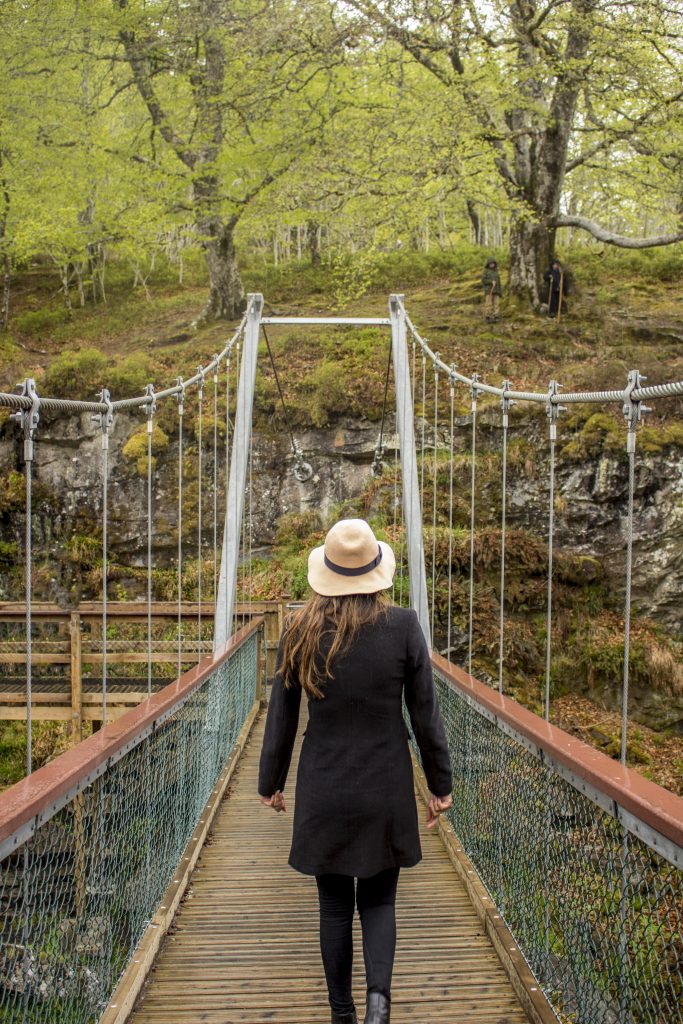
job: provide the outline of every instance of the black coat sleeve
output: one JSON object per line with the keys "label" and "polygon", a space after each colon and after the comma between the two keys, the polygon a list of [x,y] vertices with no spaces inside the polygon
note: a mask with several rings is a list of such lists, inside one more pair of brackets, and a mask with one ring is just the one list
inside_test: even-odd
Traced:
{"label": "black coat sleeve", "polygon": [[423,766],[430,792],[439,797],[449,796],[452,788],[451,762],[445,730],[439,709],[428,648],[416,614],[412,611],[408,636],[407,669],[404,687],[405,700],[414,734],[421,754]]}
{"label": "black coat sleeve", "polygon": [[284,790],[289,769],[298,726],[301,697],[301,687],[298,683],[284,687],[281,670],[281,645],[277,657],[275,677],[272,686],[268,710],[263,745],[260,759],[258,791],[261,796],[270,797],[278,790]]}

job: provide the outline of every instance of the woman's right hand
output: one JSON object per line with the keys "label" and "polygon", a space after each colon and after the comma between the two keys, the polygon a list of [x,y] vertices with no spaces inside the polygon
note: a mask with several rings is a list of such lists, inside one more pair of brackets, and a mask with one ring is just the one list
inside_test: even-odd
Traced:
{"label": "woman's right hand", "polygon": [[451,794],[444,797],[438,797],[430,794],[427,810],[427,827],[432,830],[437,824],[441,813],[451,807],[453,802]]}
{"label": "woman's right hand", "polygon": [[279,789],[272,796],[267,798],[259,795],[259,800],[263,805],[271,807],[277,812],[286,812],[286,807],[284,795]]}

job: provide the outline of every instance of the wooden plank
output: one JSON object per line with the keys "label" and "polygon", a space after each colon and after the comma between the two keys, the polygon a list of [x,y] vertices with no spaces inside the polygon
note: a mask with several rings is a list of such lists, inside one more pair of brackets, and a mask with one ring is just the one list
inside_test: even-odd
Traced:
{"label": "wooden plank", "polygon": [[[210,840],[201,854],[183,902],[133,1012],[130,1024],[265,1024],[321,1024],[330,1017],[319,948],[316,882],[287,867],[293,808],[293,784],[300,739],[295,752],[287,794],[287,815],[277,815],[259,804],[256,796],[258,761],[264,726],[263,716],[254,730],[226,800],[215,819]],[[397,906],[398,943],[392,995],[392,1024],[503,1024],[525,1024],[526,1015],[438,835],[420,825],[424,859],[418,867],[401,873]],[[364,978],[359,929],[355,921],[354,991],[360,1011],[364,1005]],[[423,822],[426,808],[420,804],[420,817]]]}
{"label": "wooden plank", "polygon": [[99,1024],[124,1024],[143,985],[190,880],[194,868],[212,824],[260,709],[259,701],[255,701],[234,745],[229,759],[200,818],[197,828],[187,845],[178,867],[178,874],[168,886],[159,909],[148,927],[107,1007],[99,1020]]}
{"label": "wooden plank", "polygon": [[[35,705],[32,702],[32,716],[33,720],[42,721],[71,721],[71,709],[70,704],[66,704],[62,707]],[[4,706],[0,705],[0,720],[5,721],[25,721],[26,717],[26,709],[19,706]]]}

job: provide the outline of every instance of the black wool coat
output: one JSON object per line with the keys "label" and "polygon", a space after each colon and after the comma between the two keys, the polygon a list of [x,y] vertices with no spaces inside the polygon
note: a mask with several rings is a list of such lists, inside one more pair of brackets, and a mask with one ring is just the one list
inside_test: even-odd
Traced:
{"label": "black wool coat", "polygon": [[[412,767],[401,701],[405,700],[431,792],[439,797],[451,793],[452,781],[448,745],[437,702],[427,646],[415,612],[392,606],[377,622],[360,628],[347,650],[336,656],[332,663],[333,678],[323,682],[323,699],[308,698],[308,719],[298,768],[290,866],[305,874],[338,873],[367,878],[389,867],[413,867],[421,858]],[[298,684],[285,689],[278,669],[273,683],[260,762],[258,793],[268,797],[285,786],[297,729],[302,689]]]}

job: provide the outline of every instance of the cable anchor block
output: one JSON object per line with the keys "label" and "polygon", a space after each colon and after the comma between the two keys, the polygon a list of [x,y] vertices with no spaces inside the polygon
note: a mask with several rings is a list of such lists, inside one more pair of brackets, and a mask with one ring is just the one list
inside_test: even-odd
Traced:
{"label": "cable anchor block", "polygon": [[114,421],[113,405],[110,393],[108,389],[104,388],[98,393],[98,401],[107,408],[91,417],[93,423],[97,424],[100,428],[101,432],[101,445],[103,452],[109,449],[109,434],[113,427]]}
{"label": "cable anchor block", "polygon": [[559,404],[559,391],[564,387],[555,380],[551,380],[548,389],[548,398],[546,404],[546,412],[549,422],[550,441],[555,441],[557,437],[557,423],[560,412],[566,411],[566,407]]}
{"label": "cable anchor block", "polygon": [[36,388],[35,379],[27,378],[17,386],[20,396],[30,399],[31,403],[30,408],[18,410],[10,415],[10,419],[18,424],[23,434],[23,456],[24,462],[32,462],[34,458],[34,439],[39,421],[40,400]]}
{"label": "cable anchor block", "polygon": [[295,462],[294,470],[294,474],[297,480],[302,483],[310,480],[313,475],[313,467],[304,459],[302,451],[297,442],[294,442],[292,450]]}
{"label": "cable anchor block", "polygon": [[646,406],[638,399],[633,399],[633,392],[641,388],[643,383],[648,379],[637,370],[630,370],[627,379],[627,384],[624,394],[623,414],[626,421],[628,430],[627,441],[627,454],[635,453],[636,439],[636,429],[644,414],[652,411],[651,407]]}
{"label": "cable anchor block", "polygon": [[502,418],[503,426],[506,430],[509,425],[509,413],[512,406],[516,404],[516,402],[508,397],[506,393],[511,390],[511,380],[505,379],[502,383],[503,394],[500,400],[500,403],[502,411]]}

